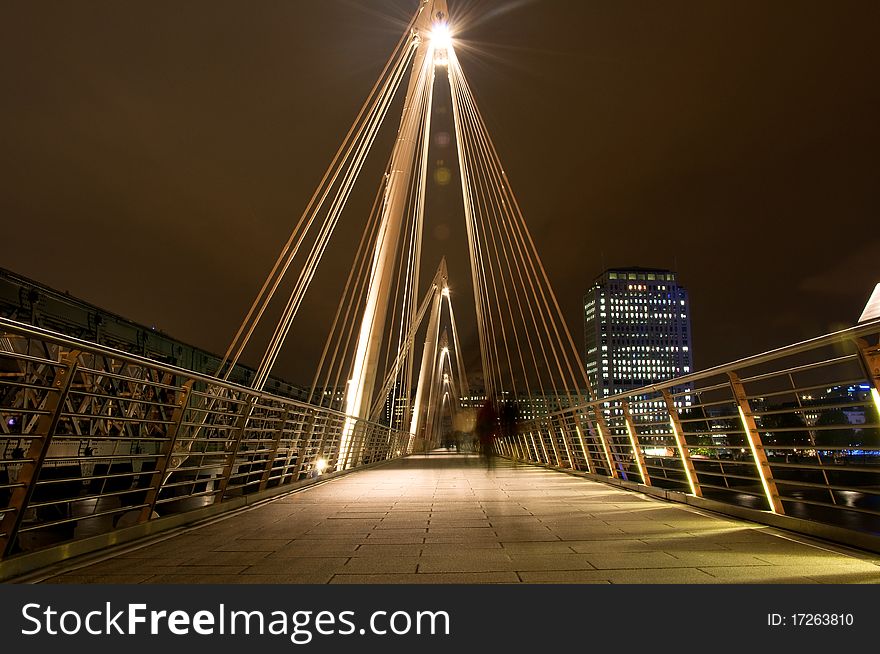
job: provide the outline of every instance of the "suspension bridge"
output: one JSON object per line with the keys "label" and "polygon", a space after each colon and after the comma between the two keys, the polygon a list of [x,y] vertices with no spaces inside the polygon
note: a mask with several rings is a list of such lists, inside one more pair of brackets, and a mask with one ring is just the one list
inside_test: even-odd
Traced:
{"label": "suspension bridge", "polygon": [[[0,447],[0,578],[58,582],[427,583],[456,582],[852,583],[880,581],[875,561],[880,529],[880,320],[626,393],[596,398],[533,238],[456,52],[455,32],[444,0],[422,0],[270,270],[214,374],[203,374],[9,319],[0,319]],[[427,261],[423,255],[434,103],[439,93],[449,94],[469,270],[450,270],[446,259]],[[267,385],[284,347],[290,347],[300,321],[304,300],[326,268],[340,268],[349,270],[329,326],[311,383],[300,400],[273,393]],[[352,217],[349,199],[402,95],[396,137],[369,213]],[[262,356],[249,385],[234,383],[231,376],[244,355],[257,349]],[[452,305],[467,301],[475,319],[476,343],[465,342]],[[351,260],[333,250],[335,232],[355,226],[361,233]],[[834,418],[848,411],[863,416],[856,429]],[[271,315],[267,343],[255,342]]]}

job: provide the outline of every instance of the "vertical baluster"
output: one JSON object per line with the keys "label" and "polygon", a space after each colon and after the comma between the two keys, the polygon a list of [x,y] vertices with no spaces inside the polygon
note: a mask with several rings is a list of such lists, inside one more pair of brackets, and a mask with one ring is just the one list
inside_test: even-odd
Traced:
{"label": "vertical baluster", "polygon": [[784,509],[778,491],[751,408],[746,392],[740,379],[737,374],[732,372],[728,374],[741,420],[764,492],[771,510],[775,513],[784,514]]}
{"label": "vertical baluster", "polygon": [[[276,434],[270,454],[269,454],[267,463],[262,475],[260,483],[259,490],[262,491],[266,488],[272,472],[277,454],[281,443],[290,411],[290,406],[285,403],[285,406],[280,424]],[[282,482],[279,479],[279,484]]]}
{"label": "vertical baluster", "polygon": [[671,427],[677,446],[682,463],[682,467],[688,484],[693,495],[700,497],[702,493],[698,478],[691,458],[686,440],[682,429],[679,414],[669,389],[662,389],[663,398],[664,398]]}
{"label": "vertical baluster", "polygon": [[249,396],[242,406],[233,433],[233,442],[227,457],[222,474],[220,484],[219,490],[214,499],[214,503],[218,503],[223,501],[231,479],[244,435],[246,432],[248,422],[255,405],[258,399],[257,396]]}
{"label": "vertical baluster", "polygon": [[142,523],[147,521],[151,518],[171,461],[174,455],[174,450],[178,441],[184,416],[186,411],[194,380],[188,380],[178,392],[177,401],[172,417],[173,425],[168,435],[168,439],[163,443],[157,463],[156,469],[153,473],[145,499],[145,505],[140,512],[137,522]]}
{"label": "vertical baluster", "polygon": [[625,399],[622,403],[622,408],[633,457],[643,484],[647,486],[651,486],[650,476],[647,471],[645,464],[644,454],[638,440],[638,434],[632,416],[628,402]]}
{"label": "vertical baluster", "polygon": [[30,461],[22,464],[17,481],[19,485],[13,489],[9,503],[10,512],[5,513],[0,527],[0,532],[6,536],[0,536],[0,548],[7,557],[13,552],[20,527],[29,503],[33,495],[42,466],[50,447],[76,371],[80,351],[72,350],[61,361],[62,366],[56,370],[51,386],[47,391],[42,409],[46,413],[40,416],[27,453],[24,457]]}

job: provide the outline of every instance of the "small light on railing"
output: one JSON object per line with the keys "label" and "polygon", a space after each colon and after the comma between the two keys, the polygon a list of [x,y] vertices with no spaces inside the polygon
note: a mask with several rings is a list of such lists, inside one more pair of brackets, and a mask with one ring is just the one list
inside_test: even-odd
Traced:
{"label": "small light on railing", "polygon": [[397,456],[400,456],[401,454],[401,450],[397,450],[397,453],[396,451]]}
{"label": "small light on railing", "polygon": [[325,459],[321,458],[316,461],[315,467],[318,473],[321,474],[326,470],[327,466],[327,462]]}

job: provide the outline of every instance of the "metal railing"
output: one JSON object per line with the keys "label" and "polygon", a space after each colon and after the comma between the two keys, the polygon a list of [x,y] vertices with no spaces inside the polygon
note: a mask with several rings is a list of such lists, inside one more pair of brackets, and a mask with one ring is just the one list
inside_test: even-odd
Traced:
{"label": "metal railing", "polygon": [[[344,414],[232,384],[211,377],[13,321],[0,318],[0,558],[101,534],[173,514],[189,512],[251,493],[395,457],[406,451],[410,435],[362,420],[350,422]],[[352,430],[346,461],[337,461],[343,427]]]}
{"label": "metal railing", "polygon": [[720,502],[874,534],[880,530],[880,320],[693,374],[593,401],[529,423],[499,440],[500,453],[513,458],[676,491]]}

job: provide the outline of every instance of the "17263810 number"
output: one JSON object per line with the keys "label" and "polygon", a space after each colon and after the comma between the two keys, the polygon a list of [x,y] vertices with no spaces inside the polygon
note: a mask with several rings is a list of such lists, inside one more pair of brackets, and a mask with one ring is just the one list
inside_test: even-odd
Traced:
{"label": "17263810 number", "polygon": [[853,626],[854,622],[854,615],[851,613],[794,613],[786,615],[771,612],[768,616],[768,626],[777,627],[846,627]]}

